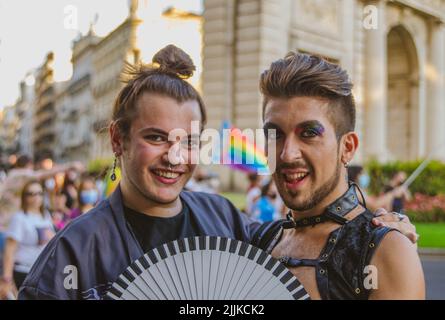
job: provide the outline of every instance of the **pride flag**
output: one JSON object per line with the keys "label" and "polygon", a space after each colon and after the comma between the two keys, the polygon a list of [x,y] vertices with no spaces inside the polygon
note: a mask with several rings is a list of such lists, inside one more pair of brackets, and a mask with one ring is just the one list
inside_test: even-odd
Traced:
{"label": "pride flag", "polygon": [[224,121],[222,127],[222,138],[223,144],[222,163],[230,166],[231,168],[249,173],[253,173],[268,172],[267,158],[263,149],[256,144],[255,141],[251,141],[248,137],[242,134],[242,131],[232,126],[226,121]]}

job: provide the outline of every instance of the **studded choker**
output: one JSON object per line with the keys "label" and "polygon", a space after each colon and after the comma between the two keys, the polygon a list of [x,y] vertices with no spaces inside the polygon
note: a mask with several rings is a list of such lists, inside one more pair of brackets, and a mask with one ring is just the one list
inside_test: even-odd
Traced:
{"label": "studded choker", "polygon": [[356,184],[352,184],[349,188],[343,195],[328,206],[323,213],[319,215],[301,219],[295,220],[292,216],[290,210],[287,216],[287,221],[284,222],[283,227],[285,229],[296,228],[300,228],[304,227],[311,226],[328,221],[333,221],[342,225],[347,223],[348,221],[344,216],[358,206],[359,202],[355,189]]}

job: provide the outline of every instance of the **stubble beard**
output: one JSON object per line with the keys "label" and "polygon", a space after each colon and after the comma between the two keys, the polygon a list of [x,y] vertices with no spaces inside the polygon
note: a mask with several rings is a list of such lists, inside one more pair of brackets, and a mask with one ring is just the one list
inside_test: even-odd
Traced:
{"label": "stubble beard", "polygon": [[307,211],[312,209],[322,202],[326,197],[330,195],[332,191],[336,188],[339,183],[341,175],[341,165],[337,157],[337,164],[334,173],[328,181],[318,188],[305,200],[301,203],[297,204],[293,203],[293,197],[297,195],[287,190],[286,192],[290,198],[287,202],[284,196],[283,200],[289,209],[302,212],[303,211]]}

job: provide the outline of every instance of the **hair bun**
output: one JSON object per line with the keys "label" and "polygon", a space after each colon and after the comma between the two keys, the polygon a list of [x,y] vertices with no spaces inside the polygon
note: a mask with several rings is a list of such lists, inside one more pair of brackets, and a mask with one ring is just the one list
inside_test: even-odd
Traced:
{"label": "hair bun", "polygon": [[190,56],[181,49],[175,46],[170,44],[156,53],[153,57],[152,62],[159,65],[159,71],[164,72],[169,74],[173,74],[182,78],[186,79],[191,77],[196,68]]}

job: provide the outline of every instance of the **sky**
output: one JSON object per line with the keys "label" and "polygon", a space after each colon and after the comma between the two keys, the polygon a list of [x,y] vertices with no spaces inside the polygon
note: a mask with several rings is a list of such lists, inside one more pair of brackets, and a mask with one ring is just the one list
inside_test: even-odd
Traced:
{"label": "sky", "polygon": [[[104,36],[124,21],[128,13],[128,0],[0,0],[0,109],[7,105],[14,104],[19,94],[19,83],[24,79],[28,73],[42,64],[47,53],[52,50],[55,54],[54,67],[54,76],[56,81],[68,80],[72,73],[72,67],[70,62],[72,41],[81,33],[86,34],[92,21],[98,16],[93,30],[100,36]],[[159,12],[170,6],[199,13],[202,12],[202,0],[139,0],[140,8],[153,8],[153,12]],[[163,33],[158,33],[160,38]]]}

